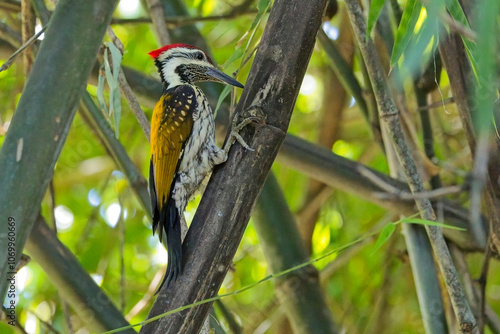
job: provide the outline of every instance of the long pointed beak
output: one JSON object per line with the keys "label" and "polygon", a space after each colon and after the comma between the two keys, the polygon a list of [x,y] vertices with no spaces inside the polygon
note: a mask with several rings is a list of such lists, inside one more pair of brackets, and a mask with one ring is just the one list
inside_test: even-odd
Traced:
{"label": "long pointed beak", "polygon": [[215,81],[219,81],[234,86],[241,88],[244,88],[244,86],[236,80],[228,75],[214,68],[208,68],[206,72],[205,73],[215,79]]}

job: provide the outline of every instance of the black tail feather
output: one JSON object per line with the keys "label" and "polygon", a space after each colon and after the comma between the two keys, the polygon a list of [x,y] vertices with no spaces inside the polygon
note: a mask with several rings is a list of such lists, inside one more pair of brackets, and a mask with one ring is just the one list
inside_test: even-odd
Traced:
{"label": "black tail feather", "polygon": [[[160,216],[157,197],[155,185],[154,174],[154,167],[152,159],[150,162],[149,179],[149,187],[151,200],[152,216],[152,223],[153,229],[152,227],[153,235],[154,235],[159,226],[162,226],[159,224],[160,220]],[[160,230],[159,235],[160,243],[162,240],[162,234]]]}
{"label": "black tail feather", "polygon": [[[171,199],[168,201],[167,205],[162,208],[160,216],[159,226],[163,226],[167,237],[168,265],[164,276],[162,282],[156,292],[155,295],[160,291],[164,284],[168,286],[171,281],[175,281],[178,275],[180,275],[182,267],[182,252],[181,229],[180,214],[177,207],[175,205],[175,201]],[[159,231],[160,235],[163,232]]]}

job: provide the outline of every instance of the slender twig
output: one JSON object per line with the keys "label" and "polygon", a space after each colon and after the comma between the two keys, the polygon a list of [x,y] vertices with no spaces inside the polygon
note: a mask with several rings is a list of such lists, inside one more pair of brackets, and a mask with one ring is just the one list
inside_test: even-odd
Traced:
{"label": "slender twig", "polygon": [[125,316],[125,317],[129,322],[133,318],[149,305],[150,305],[150,300],[154,298],[154,294],[163,276],[163,269],[159,269],[156,273],[148,287],[147,292],[143,296],[140,301],[135,304]]}
{"label": "slender twig", "polygon": [[[150,125],[148,120],[145,114],[137,100],[131,88],[126,79],[121,67],[118,76],[118,82],[123,93],[126,99],[129,106],[136,117],[144,133],[149,141],[150,135]],[[116,47],[123,53],[124,48],[122,43],[110,27],[108,27],[107,32]]]}
{"label": "slender twig", "polygon": [[1,72],[8,69],[12,64],[16,57],[32,44],[37,40],[40,35],[44,32],[47,26],[44,26],[40,31],[31,37],[28,41],[12,54],[9,58],[0,68],[0,72]]}
{"label": "slender twig", "polygon": [[129,106],[136,117],[148,141],[150,137],[150,124],[145,114],[135,96],[132,90],[128,84],[122,69],[120,67],[120,71],[118,77],[118,81]]}
{"label": "slender twig", "polygon": [[[373,41],[366,38],[366,23],[363,16],[360,4],[357,0],[347,0],[346,4],[357,41],[369,74],[379,110],[379,116],[387,126],[397,155],[412,193],[420,193],[424,191],[424,187],[417,170],[415,162],[410,154],[401,128],[398,110],[390,94],[382,66]],[[466,298],[456,270],[454,266],[447,246],[440,228],[426,225],[426,229],[439,267],[444,279],[453,307],[456,316],[459,322],[461,331],[465,333],[478,333],[477,324]],[[414,199],[423,220],[435,221],[436,217],[430,201],[426,199]]]}
{"label": "slender twig", "polygon": [[[493,333],[500,334],[500,319],[498,315],[485,300],[483,295],[484,291],[479,291],[482,289],[481,276],[478,280],[479,288],[475,283],[470,274],[464,253],[459,248],[454,245],[450,245],[450,250],[452,254],[458,270],[461,274],[465,289],[471,301],[472,306],[479,311],[485,313],[481,315],[486,319],[478,319],[478,322],[483,320],[483,327],[486,323]],[[486,252],[490,254],[485,254],[485,260],[491,256],[491,250]],[[483,265],[483,269],[481,275],[483,275],[485,265]]]}
{"label": "slender twig", "polygon": [[165,17],[162,4],[160,0],[146,0],[149,10],[152,23],[156,32],[158,38],[161,45],[166,45],[170,44],[171,39],[165,21]]}
{"label": "slender twig", "polygon": [[[214,21],[223,20],[234,19],[244,15],[253,14],[257,13],[257,10],[251,9],[245,11],[237,12],[231,12],[223,14],[210,16],[187,16],[169,17],[165,17],[165,23],[169,26],[175,27],[189,25],[200,22]],[[112,24],[135,24],[152,23],[151,18],[135,18],[133,19],[116,19],[112,20]]]}
{"label": "slender twig", "polygon": [[370,180],[380,188],[386,192],[384,193],[377,193],[373,195],[383,199],[392,199],[396,198],[402,200],[430,199],[437,198],[453,194],[456,194],[464,191],[464,186],[457,186],[459,185],[444,187],[428,191],[419,192],[411,193],[403,191],[402,189],[394,186],[386,182],[368,169],[366,168],[359,168],[358,171],[365,177]]}
{"label": "slender twig", "polygon": [[252,57],[258,49],[259,45],[259,43],[257,43],[257,45],[252,49],[244,60],[239,67],[234,73],[233,71],[233,76],[236,77],[241,69],[243,68]]}
{"label": "slender twig", "polygon": [[108,27],[106,33],[107,31],[108,36],[116,47],[117,47],[123,56],[124,53],[124,45],[114,32],[114,30],[110,27]]}
{"label": "slender twig", "polygon": [[442,108],[443,106],[444,105],[454,103],[455,101],[454,97],[451,97],[438,101],[430,103],[424,106],[419,106],[417,109],[417,111],[421,111],[439,108]]}
{"label": "slender twig", "polygon": [[413,200],[430,199],[428,200],[439,198],[446,196],[463,192],[464,190],[462,186],[456,186],[452,186],[444,187],[428,191],[421,192],[415,193],[402,192],[396,193],[376,193],[373,195],[382,199],[397,198],[401,200]]}

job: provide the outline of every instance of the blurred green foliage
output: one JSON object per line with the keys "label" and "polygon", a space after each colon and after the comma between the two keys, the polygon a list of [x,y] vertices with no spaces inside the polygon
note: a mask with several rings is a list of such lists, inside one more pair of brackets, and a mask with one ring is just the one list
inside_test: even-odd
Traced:
{"label": "blurred green foliage", "polygon": [[[153,301],[151,296],[138,311],[135,307],[149,290],[149,296],[157,287],[150,285],[154,277],[164,273],[167,255],[156,238],[152,236],[150,223],[126,180],[78,113],[55,169],[53,181],[55,209],[48,194],[42,204],[42,213],[51,225],[54,214],[59,238],[77,257],[88,272],[119,307],[124,306],[123,312],[132,324],[144,320]],[[387,243],[374,253],[375,239],[365,245],[345,264],[324,280],[325,295],[337,322],[349,333],[369,333],[379,309],[385,311],[384,333],[420,333],[424,331],[410,267],[399,226]],[[312,259],[381,228],[383,223],[397,220],[382,209],[352,195],[333,190],[328,199],[322,204],[312,238]],[[51,333],[44,321],[61,333],[67,332],[62,303],[57,290],[37,263],[32,262],[18,273],[20,297],[17,306],[18,320],[29,333]],[[318,45],[313,54],[307,74],[307,82],[298,97],[289,130],[293,134],[311,141],[317,141],[325,107],[323,97],[329,60]],[[245,292],[222,300],[242,326],[245,333],[275,333],[280,326],[284,311],[278,307],[273,282],[267,281]],[[339,139],[333,146],[333,152],[384,172],[389,171],[383,152],[374,142],[371,132],[356,104],[348,96],[342,118]],[[455,106],[449,104],[432,112],[432,119],[436,125],[436,156],[447,163],[442,172],[444,182],[461,180],[459,172],[470,167],[470,156],[464,150],[466,143]],[[229,271],[220,292],[231,292],[261,279],[269,273],[255,230],[250,222],[234,261],[234,269]],[[203,21],[195,24],[210,45],[216,63],[223,64],[232,56],[255,18],[256,11],[228,20]],[[149,23],[126,23],[112,27],[125,46],[122,64],[156,77],[156,69],[147,52],[158,47]],[[128,106],[123,101],[120,123],[120,140],[134,163],[146,178],[149,165],[149,145]],[[20,57],[8,71],[0,72],[0,145],[14,111],[25,81]],[[284,165],[276,163],[273,167],[292,212],[298,213],[307,206],[306,199],[308,179]],[[226,0],[189,0],[184,2],[192,16],[209,16],[229,12],[236,3]],[[495,310],[500,310],[500,279],[498,263],[493,261],[487,289],[488,301]],[[130,19],[147,16],[147,11],[140,2],[123,0],[114,17]],[[451,96],[445,72],[441,79],[441,91],[433,95],[434,102]],[[257,45],[267,18],[264,14],[262,23],[257,29],[242,59]],[[70,311],[72,326],[77,334],[88,333],[83,322]],[[480,271],[481,255],[468,257],[474,278]],[[320,261],[316,265],[321,271],[344,253],[339,253]],[[239,71],[238,79],[244,83],[251,66],[251,61]],[[120,254],[120,224],[124,224],[124,252]],[[196,209],[197,199],[189,205],[187,215],[189,222]],[[354,64],[354,73],[362,83],[363,77],[359,63]],[[224,69],[226,73],[233,73],[241,62],[237,61]],[[15,19],[13,14],[0,11],[0,20]],[[121,286],[120,265],[122,256],[124,263],[124,286]],[[340,22],[336,16],[331,22],[333,30],[338,30]],[[0,331],[8,334],[12,329],[1,322]],[[147,117],[151,116],[151,105],[143,105]],[[136,3],[138,7],[129,13],[126,9]],[[8,52],[1,52],[1,60],[5,62]],[[96,87],[89,85],[89,91],[95,95]],[[227,328],[227,322],[220,317],[222,327]],[[413,113],[414,127],[419,126]],[[249,9],[256,9],[256,2]]]}

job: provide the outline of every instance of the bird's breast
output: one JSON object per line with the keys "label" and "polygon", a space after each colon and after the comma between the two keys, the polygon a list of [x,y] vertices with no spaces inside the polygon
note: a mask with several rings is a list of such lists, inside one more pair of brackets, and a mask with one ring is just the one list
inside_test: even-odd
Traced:
{"label": "bird's breast", "polygon": [[184,150],[179,171],[188,174],[196,174],[196,179],[203,177],[212,170],[213,166],[210,158],[212,153],[210,149],[215,138],[215,133],[213,113],[207,100],[201,91],[197,89],[196,94],[198,105],[197,110],[193,114],[194,121],[191,135],[184,148]]}

